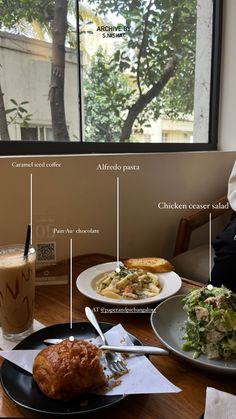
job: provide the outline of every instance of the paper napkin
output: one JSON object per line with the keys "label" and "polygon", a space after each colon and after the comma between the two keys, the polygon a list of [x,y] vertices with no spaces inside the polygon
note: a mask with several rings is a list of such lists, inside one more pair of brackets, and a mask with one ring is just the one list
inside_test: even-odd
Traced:
{"label": "paper napkin", "polygon": [[[120,384],[107,391],[103,391],[103,394],[110,395],[137,394],[164,393],[176,393],[181,391],[181,390],[164,377],[145,356],[142,356],[133,356],[126,359],[127,365],[129,372],[121,377],[121,381]],[[0,355],[29,372],[32,372],[33,361],[39,350],[13,350],[9,351],[4,351],[0,352]],[[117,325],[105,333],[107,340],[110,345],[133,345],[127,333],[121,325]],[[92,340],[94,344],[98,344],[102,343],[100,337]]]}
{"label": "paper napkin", "polygon": [[214,388],[208,387],[206,393],[206,401],[204,419],[235,419],[236,415],[236,396],[222,391],[220,391]]}

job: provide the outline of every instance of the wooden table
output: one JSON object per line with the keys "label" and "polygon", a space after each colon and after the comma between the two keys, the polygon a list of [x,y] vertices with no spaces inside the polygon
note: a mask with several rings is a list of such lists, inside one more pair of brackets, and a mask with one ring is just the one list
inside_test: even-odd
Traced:
{"label": "wooden table", "polygon": [[[182,389],[181,393],[173,394],[132,395],[104,411],[95,413],[88,417],[100,419],[106,414],[115,419],[131,419],[135,418],[150,419],[198,419],[204,411],[206,387],[211,386],[236,395],[235,377],[223,376],[205,371],[194,367],[172,354],[168,357],[150,357],[151,361],[169,380]],[[111,256],[95,254],[82,256],[73,260],[73,321],[85,321],[84,306],[98,307],[96,314],[98,320],[116,324],[121,322],[127,331],[136,336],[145,344],[150,345],[162,346],[154,334],[150,322],[150,313],[111,313],[103,311],[103,305],[88,299],[79,294],[75,286],[75,280],[78,274],[90,266],[114,260]],[[68,322],[70,318],[69,301],[69,285],[45,285],[36,287],[36,319],[46,325]],[[12,403],[1,389],[0,394],[0,417],[29,418],[38,418],[43,416],[21,409]],[[184,279],[181,293],[185,293],[198,284]],[[68,265],[60,268],[68,271]]]}

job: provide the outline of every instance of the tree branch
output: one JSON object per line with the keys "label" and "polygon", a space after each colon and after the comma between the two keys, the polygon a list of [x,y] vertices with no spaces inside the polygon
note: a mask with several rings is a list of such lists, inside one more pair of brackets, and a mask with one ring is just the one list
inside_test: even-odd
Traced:
{"label": "tree branch", "polygon": [[68,0],[56,0],[54,8],[54,20],[52,26],[52,55],[51,78],[49,93],[48,97],[50,101],[52,121],[54,140],[57,141],[69,141],[69,136],[66,123],[64,96],[65,63],[65,41],[68,27],[67,20],[67,12]]}
{"label": "tree branch", "polygon": [[147,31],[148,25],[148,21],[150,14],[152,4],[152,0],[150,0],[147,8],[147,12],[144,21],[144,26],[143,35],[139,51],[137,63],[137,83],[139,91],[140,96],[142,96],[141,84],[140,77],[140,70],[141,60],[145,43],[146,41]]}
{"label": "tree branch", "polygon": [[139,98],[135,104],[133,104],[129,110],[128,115],[123,125],[121,133],[120,142],[124,142],[129,139],[132,132],[132,128],[135,120],[137,117],[151,101],[155,98],[157,98],[169,80],[173,76],[177,63],[177,57],[173,55],[169,60],[165,68],[161,77],[146,93],[139,97]]}
{"label": "tree branch", "polygon": [[5,108],[4,101],[3,97],[4,95],[1,88],[1,84],[0,86],[0,139],[5,141],[9,141],[10,139],[7,122],[6,117],[6,113]]}

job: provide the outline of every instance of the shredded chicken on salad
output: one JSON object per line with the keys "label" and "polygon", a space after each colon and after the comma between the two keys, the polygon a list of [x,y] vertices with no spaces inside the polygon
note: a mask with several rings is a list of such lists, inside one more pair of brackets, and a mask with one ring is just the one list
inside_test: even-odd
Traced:
{"label": "shredded chicken on salad", "polygon": [[183,338],[185,341],[181,348],[186,351],[191,350],[195,350],[194,358],[199,357],[203,352],[209,359],[220,358],[227,359],[232,358],[236,358],[236,296],[229,290],[223,286],[221,288],[209,286],[208,287],[192,290],[183,300],[184,305],[183,308],[187,314],[187,320],[185,324],[185,334]]}

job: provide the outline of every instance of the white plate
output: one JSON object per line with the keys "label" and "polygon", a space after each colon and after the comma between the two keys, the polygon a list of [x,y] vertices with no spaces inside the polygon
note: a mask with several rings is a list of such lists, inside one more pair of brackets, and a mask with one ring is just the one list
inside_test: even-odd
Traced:
{"label": "white plate", "polygon": [[158,273],[160,284],[162,289],[160,293],[156,296],[138,300],[118,299],[114,299],[103,296],[96,292],[96,282],[104,273],[114,271],[117,266],[117,262],[110,262],[108,263],[100,264],[93,267],[89,268],[81,273],[77,278],[76,285],[78,289],[83,295],[96,301],[102,302],[106,304],[130,306],[135,306],[159,302],[175,294],[181,288],[182,282],[181,278],[173,271],[165,273]]}
{"label": "white plate", "polygon": [[187,319],[187,315],[183,308],[182,300],[185,295],[179,295],[168,299],[156,307],[151,316],[151,322],[153,330],[160,341],[171,351],[177,355],[195,366],[218,373],[236,374],[236,359],[227,360],[209,359],[203,354],[198,358],[196,359],[193,358],[194,351],[184,351],[182,348],[184,331],[183,328],[184,323]]}

